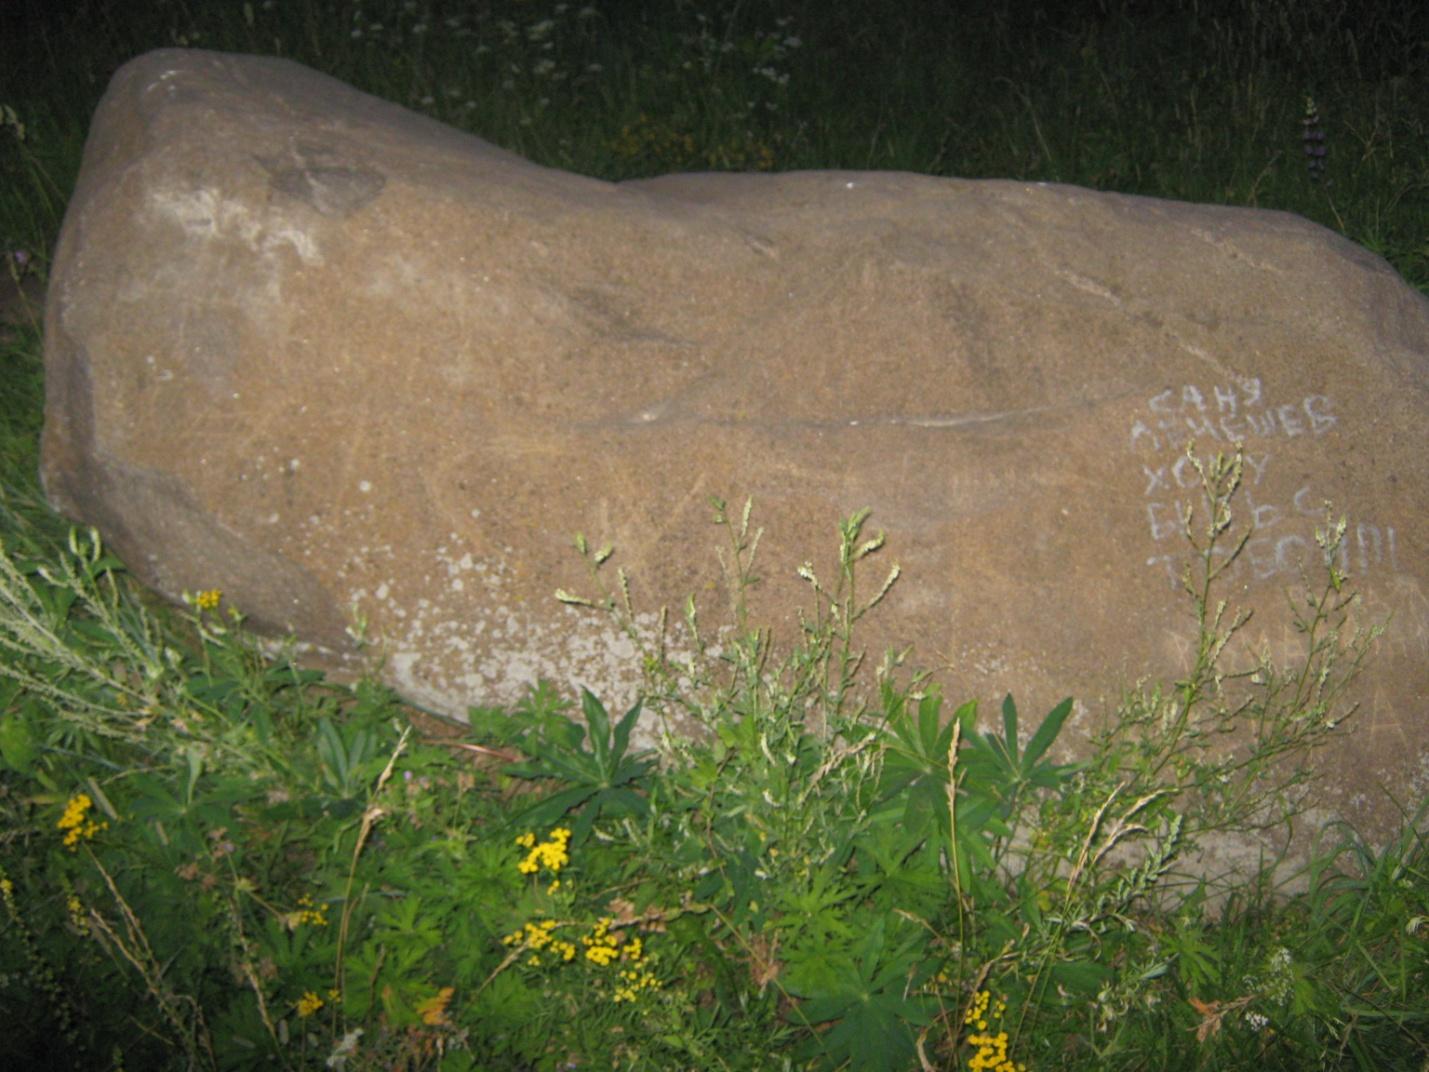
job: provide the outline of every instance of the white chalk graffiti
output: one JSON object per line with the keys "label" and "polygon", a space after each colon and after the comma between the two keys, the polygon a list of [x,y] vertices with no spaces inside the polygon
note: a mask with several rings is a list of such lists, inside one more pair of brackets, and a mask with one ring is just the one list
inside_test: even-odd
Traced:
{"label": "white chalk graffiti", "polygon": [[1339,423],[1329,399],[1322,395],[1307,395],[1297,403],[1269,405],[1264,400],[1261,380],[1256,376],[1233,386],[1214,385],[1208,393],[1193,385],[1184,385],[1179,391],[1169,388],[1148,400],[1149,418],[1134,420],[1130,433],[1130,447],[1134,450],[1181,450],[1188,438],[1231,445],[1259,438],[1322,436]]}
{"label": "white chalk graffiti", "polygon": [[[1206,390],[1192,384],[1163,391],[1147,400],[1146,411],[1133,420],[1127,446],[1140,457],[1145,517],[1152,542],[1159,545],[1184,533],[1188,519],[1205,514],[1200,477],[1183,448],[1192,439],[1201,452],[1208,448],[1224,452],[1241,445],[1244,464],[1241,491],[1234,508],[1255,530],[1229,575],[1244,581],[1263,581],[1283,574],[1296,575],[1314,565],[1312,556],[1319,553],[1314,531],[1326,523],[1325,500],[1304,483],[1290,497],[1275,496],[1265,482],[1275,442],[1302,437],[1319,438],[1340,426],[1330,398],[1313,393],[1288,404],[1268,401],[1261,379],[1255,376],[1231,385],[1215,385]],[[1364,574],[1379,570],[1400,571],[1395,528],[1357,519],[1348,524],[1339,552],[1339,569]],[[1147,566],[1165,571],[1172,587],[1179,587],[1185,551],[1179,545],[1146,558]]]}

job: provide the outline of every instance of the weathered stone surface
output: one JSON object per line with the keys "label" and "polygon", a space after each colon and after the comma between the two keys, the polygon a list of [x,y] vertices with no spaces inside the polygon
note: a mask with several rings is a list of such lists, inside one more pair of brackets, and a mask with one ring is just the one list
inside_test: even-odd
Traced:
{"label": "weathered stone surface", "polygon": [[587,685],[619,704],[637,672],[628,644],[602,622],[553,600],[556,588],[589,591],[571,535],[614,543],[640,607],[678,606],[688,591],[718,608],[708,495],[754,500],[765,528],[758,616],[786,625],[808,594],[794,569],[809,556],[827,577],[837,520],[867,506],[891,541],[869,585],[897,558],[905,576],[874,620],[869,643],[912,642],[957,697],[1014,692],[1031,715],[1070,693],[1085,702],[1084,727],[1124,681],[1184,669],[1192,620],[1175,583],[1178,505],[1195,497],[1180,451],[1193,434],[1204,452],[1246,444],[1243,517],[1260,525],[1225,593],[1257,613],[1246,635],[1281,656],[1296,649],[1285,600],[1329,498],[1349,519],[1345,559],[1373,619],[1393,616],[1361,691],[1359,722],[1326,762],[1352,815],[1384,804],[1379,779],[1408,801],[1423,791],[1429,743],[1429,439],[1429,303],[1365,250],[1293,215],[1157,201],[1054,186],[867,173],[678,176],[614,185],[543,168],[283,60],[163,50],[120,70],[98,111],[54,266],[48,309],[44,485],[57,508],[100,529],[139,575],[167,595],[215,586],[262,627],[291,630],[341,663],[354,605],[385,647],[387,678],[413,701],[447,712],[514,699],[537,676]]}

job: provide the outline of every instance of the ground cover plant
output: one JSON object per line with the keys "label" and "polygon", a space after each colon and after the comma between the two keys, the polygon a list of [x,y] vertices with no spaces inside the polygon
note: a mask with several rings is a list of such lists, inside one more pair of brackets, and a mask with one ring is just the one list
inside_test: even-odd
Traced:
{"label": "ground cover plant", "polygon": [[[809,564],[760,560],[757,503],[712,501],[735,630],[718,636],[692,601],[682,615],[703,643],[688,663],[645,649],[642,703],[626,711],[540,684],[514,710],[473,709],[464,728],[421,717],[373,682],[342,687],[257,644],[220,591],[199,591],[174,610],[139,591],[94,533],[74,530],[45,507],[34,477],[42,392],[40,326],[23,318],[0,343],[0,1043],[6,1065],[40,1068],[847,1069],[1429,1068],[1429,889],[1424,809],[1406,801],[1402,836],[1378,848],[1343,826],[1325,832],[1293,897],[1267,871],[1247,882],[1193,877],[1188,864],[1206,837],[1292,822],[1313,786],[1313,754],[1355,727],[1342,690],[1373,667],[1374,639],[1342,628],[1354,583],[1333,566],[1342,530],[1332,513],[1320,529],[1328,566],[1301,591],[1304,656],[1292,665],[1238,664],[1230,653],[1240,611],[1222,603],[1218,577],[1247,533],[1239,503],[1240,457],[1191,452],[1204,493],[1186,532],[1186,600],[1203,639],[1181,679],[1133,688],[1079,763],[1057,748],[1070,705],[1026,713],[1014,699],[945,697],[904,658],[860,651],[857,628],[898,578],[875,517],[848,517]],[[19,0],[0,46],[0,269],[15,282],[43,278],[95,101],[116,65],[151,46],[199,46],[287,55],[546,163],[612,179],[683,169],[882,168],[1031,179],[1298,211],[1385,255],[1413,284],[1429,289],[1426,18],[1411,5],[1171,4],[1149,22],[1124,5],[994,3],[954,20],[932,4],[457,3],[330,0],[48,5]],[[743,609],[760,571],[789,569],[809,583],[809,612],[797,636],[772,636]],[[619,551],[579,538],[591,580],[563,599],[628,626],[633,616]],[[645,754],[631,747],[632,723],[680,712],[708,730]]]}

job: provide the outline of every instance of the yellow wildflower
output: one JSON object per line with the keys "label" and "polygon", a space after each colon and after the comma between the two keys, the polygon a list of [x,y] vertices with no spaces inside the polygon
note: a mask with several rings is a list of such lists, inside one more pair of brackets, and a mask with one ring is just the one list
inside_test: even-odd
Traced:
{"label": "yellow wildflower", "polygon": [[88,794],[81,793],[69,798],[62,816],[57,823],[57,828],[66,832],[62,843],[73,851],[77,850],[78,844],[81,840],[91,840],[100,832],[108,828],[108,821],[97,821],[88,817],[88,812],[94,805]]}
{"label": "yellow wildflower", "polygon": [[607,917],[599,920],[590,935],[581,937],[581,942],[586,948],[586,959],[602,967],[609,965],[619,954],[617,936],[610,932],[611,919]]}
{"label": "yellow wildflower", "polygon": [[619,971],[617,984],[614,991],[613,999],[616,1004],[636,1001],[641,992],[659,987],[658,981],[653,974],[632,968]]}
{"label": "yellow wildflower", "polygon": [[296,1005],[297,1016],[304,1019],[310,1017],[323,1008],[325,1001],[314,992],[308,991],[299,1000]]}
{"label": "yellow wildflower", "polygon": [[522,928],[503,938],[503,944],[512,945],[523,943],[528,947],[535,950],[540,950],[550,943],[552,939],[552,933],[557,925],[556,920],[544,920],[535,923],[527,922]]}
{"label": "yellow wildflower", "polygon": [[1013,1062],[1008,1056],[1009,1037],[1006,1031],[999,1030],[994,1034],[989,1031],[989,1019],[1000,1022],[1006,1011],[1006,1001],[1000,997],[995,1002],[986,990],[976,992],[965,1014],[964,1022],[975,1029],[975,1033],[968,1036],[967,1042],[977,1049],[967,1065],[970,1072],[1026,1072],[1026,1065]]}
{"label": "yellow wildflower", "polygon": [[588,960],[602,967],[608,966],[618,955],[614,948],[598,945],[593,945],[587,948],[585,955]]}
{"label": "yellow wildflower", "polygon": [[327,926],[326,905],[315,905],[310,895],[304,894],[299,898],[298,909],[287,915],[286,922],[291,930],[305,924],[313,926]]}
{"label": "yellow wildflower", "polygon": [[536,844],[534,834],[530,833],[519,836],[516,840],[517,844],[529,850],[526,856],[517,866],[521,874],[534,874],[543,867],[555,874],[569,862],[568,846],[572,831],[566,828],[559,827],[552,830],[549,835],[550,840]]}
{"label": "yellow wildflower", "polygon": [[67,899],[67,909],[72,924],[82,936],[88,937],[90,933],[89,924],[83,905],[78,896],[71,894]]}
{"label": "yellow wildflower", "polygon": [[198,592],[193,599],[194,605],[200,610],[212,610],[218,607],[222,597],[221,589],[210,589]]}

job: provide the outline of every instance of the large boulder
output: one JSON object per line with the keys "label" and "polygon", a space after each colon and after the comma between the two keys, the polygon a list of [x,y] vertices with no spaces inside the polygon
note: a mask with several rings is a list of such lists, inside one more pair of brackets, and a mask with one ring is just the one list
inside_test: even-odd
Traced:
{"label": "large boulder", "polygon": [[674,176],[616,185],[542,167],[285,60],[168,49],[135,59],[116,75],[97,113],[53,268],[46,323],[47,403],[42,476],[51,502],[74,519],[95,524],[140,577],[166,595],[217,587],[260,628],[293,632],[330,666],[357,665],[347,626],[364,614],[392,685],[416,704],[460,716],[469,705],[512,702],[538,677],[588,686],[617,706],[632,696],[639,664],[613,623],[556,601],[557,588],[592,593],[572,534],[614,544],[644,617],[695,592],[709,612],[722,606],[709,497],[752,498],[764,528],[755,616],[789,628],[810,594],[795,570],[806,557],[829,582],[838,520],[868,506],[890,542],[863,582],[870,593],[896,558],[904,577],[870,622],[869,646],[908,642],[957,697],[1015,694],[1031,715],[1072,693],[1083,730],[1139,676],[1184,671],[1195,626],[1176,578],[1186,555],[1179,518],[1198,490],[1182,449],[1246,452],[1238,519],[1258,526],[1223,594],[1256,613],[1243,637],[1283,659],[1300,649],[1284,592],[1297,589],[1328,499],[1349,519],[1342,560],[1364,595],[1358,622],[1390,621],[1356,696],[1363,704],[1351,731],[1325,758],[1336,804],[1358,818],[1423,791],[1429,748],[1429,303],[1366,250],[1290,214],[1159,201],[1052,185],[854,172]]}

